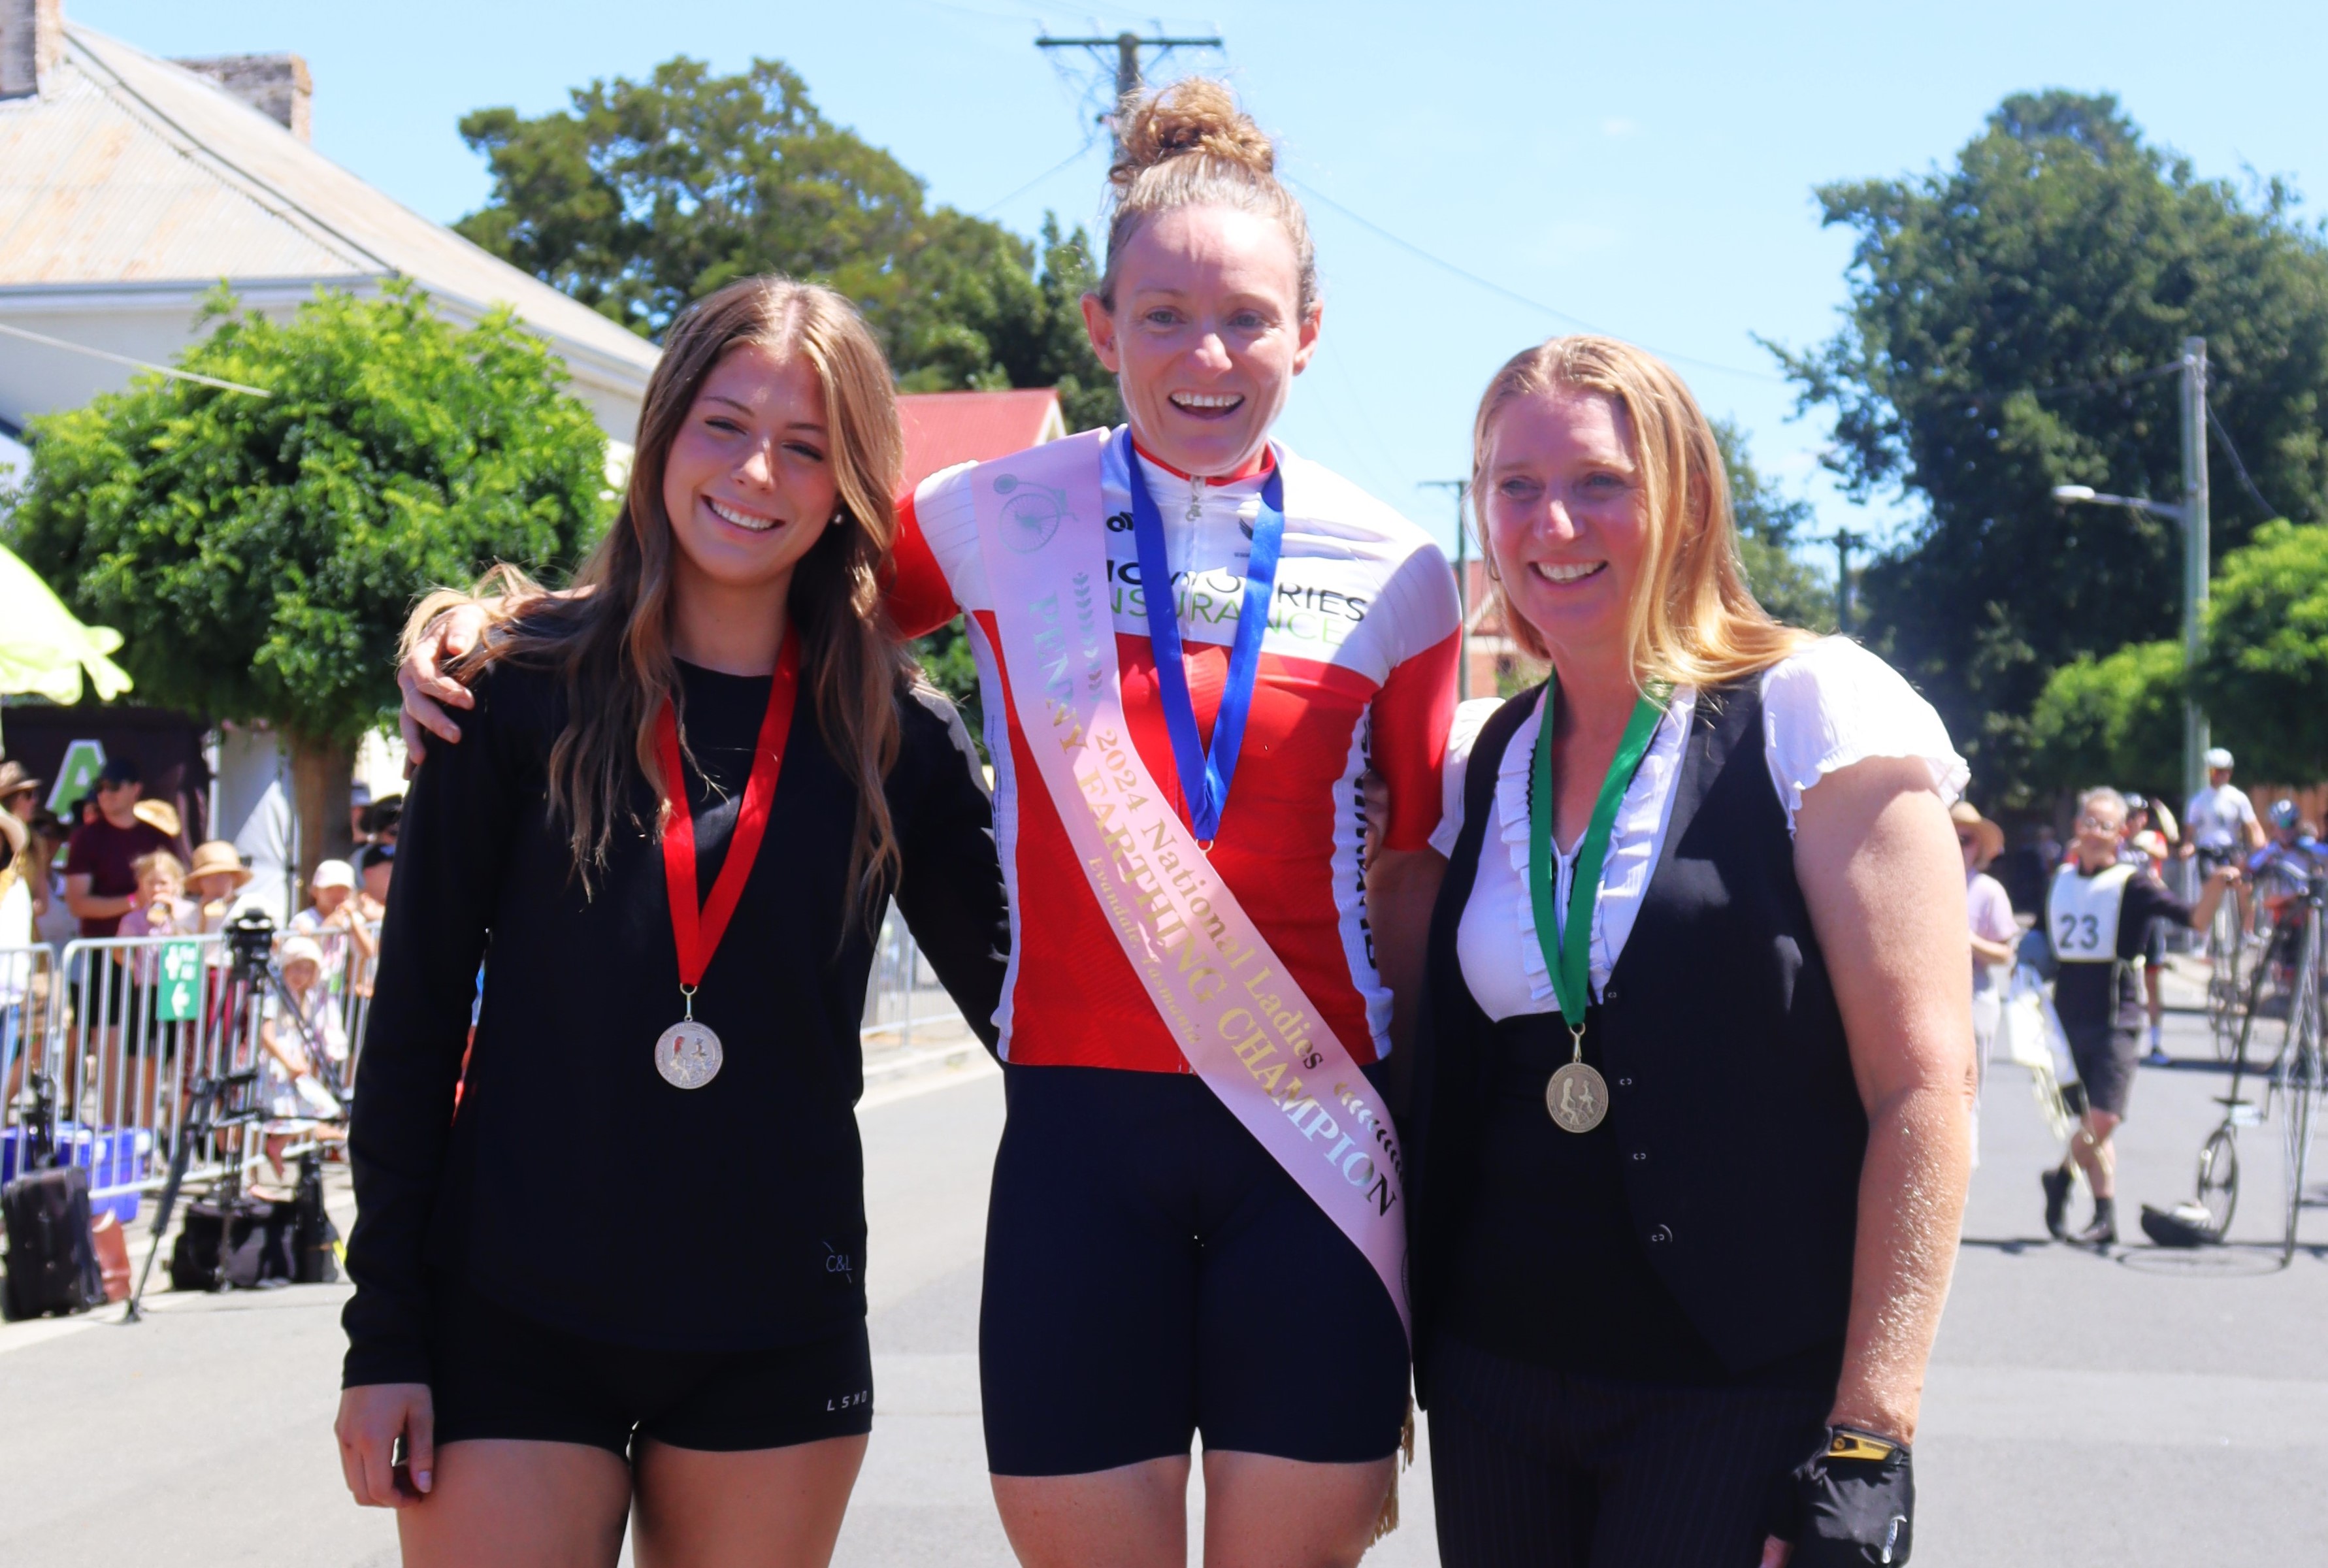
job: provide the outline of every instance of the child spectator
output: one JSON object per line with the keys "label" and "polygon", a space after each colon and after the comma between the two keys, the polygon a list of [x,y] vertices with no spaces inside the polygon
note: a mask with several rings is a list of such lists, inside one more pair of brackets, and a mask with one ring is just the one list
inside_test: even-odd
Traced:
{"label": "child spectator", "polygon": [[[122,937],[175,936],[200,935],[202,930],[201,907],[184,897],[186,868],[172,851],[157,850],[137,857],[132,868],[136,879],[133,906],[120,919],[117,934]],[[135,967],[138,985],[150,987],[156,976],[158,959],[151,949],[139,951]]]}
{"label": "child spectator", "polygon": [[339,1102],[318,1074],[310,1046],[318,1047],[333,1069],[334,1081],[348,1057],[348,1038],[324,981],[325,955],[316,941],[306,935],[292,935],[282,943],[277,961],[298,1018],[286,1020],[280,1000],[270,995],[266,1001],[260,1029],[262,1078],[259,1095],[270,1119],[265,1131],[265,1152],[278,1180],[284,1174],[282,1152],[297,1135],[313,1131],[317,1119],[336,1119],[342,1113]]}
{"label": "child spectator", "polygon": [[200,906],[200,930],[206,934],[221,931],[240,905],[240,891],[253,879],[253,872],[243,865],[239,852],[230,842],[212,840],[196,848],[188,875],[188,890]]}
{"label": "child spectator", "polygon": [[311,936],[320,950],[324,981],[334,992],[343,986],[352,950],[360,973],[368,969],[377,949],[377,938],[356,901],[357,879],[354,869],[347,860],[327,859],[318,863],[311,878],[312,906],[295,915],[288,925],[292,933]]}
{"label": "child spectator", "polygon": [[395,851],[392,844],[376,843],[366,848],[359,858],[361,887],[358,900],[360,911],[366,921],[376,923],[384,915],[393,869]]}

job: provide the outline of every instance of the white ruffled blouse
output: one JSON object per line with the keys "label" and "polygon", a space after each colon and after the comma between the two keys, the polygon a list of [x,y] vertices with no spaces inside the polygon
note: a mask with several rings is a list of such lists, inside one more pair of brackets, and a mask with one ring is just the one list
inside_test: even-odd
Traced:
{"label": "white ruffled blouse", "polygon": [[[1953,803],[1970,776],[1935,709],[1884,662],[1845,637],[1821,638],[1765,671],[1761,681],[1765,759],[1791,834],[1804,793],[1828,774],[1871,757],[1916,757],[1928,764],[1936,793]],[[1458,950],[1465,980],[1489,1019],[1557,1011],[1558,1005],[1536,931],[1527,885],[1530,836],[1528,780],[1541,716],[1541,702],[1513,735],[1499,762],[1493,810],[1475,881],[1459,925]],[[1697,693],[1678,688],[1618,810],[1593,916],[1589,981],[1596,999],[1603,990],[1632,928],[1663,846]],[[1463,775],[1478,731],[1500,703],[1485,699],[1461,705],[1450,737],[1444,777],[1444,811],[1432,846],[1450,855],[1463,824]],[[1576,856],[1555,846],[1554,910],[1564,923]]]}

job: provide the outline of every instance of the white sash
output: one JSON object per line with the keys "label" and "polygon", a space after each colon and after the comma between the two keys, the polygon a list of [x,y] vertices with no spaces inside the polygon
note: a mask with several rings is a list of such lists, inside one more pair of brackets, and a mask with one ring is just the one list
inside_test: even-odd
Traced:
{"label": "white sash", "polygon": [[1209,862],[1132,745],[1123,714],[1107,581],[1100,469],[1108,433],[1090,431],[982,465],[971,477],[981,549],[1017,718],[1082,867],[1123,949],[1193,1070],[1369,1261],[1406,1322],[1401,1151],[1388,1117],[1373,1104],[1373,1088]]}

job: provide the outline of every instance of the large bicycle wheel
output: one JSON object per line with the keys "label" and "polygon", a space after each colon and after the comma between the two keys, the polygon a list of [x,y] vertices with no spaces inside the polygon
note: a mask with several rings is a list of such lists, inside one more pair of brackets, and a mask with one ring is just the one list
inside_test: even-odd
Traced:
{"label": "large bicycle wheel", "polygon": [[2297,946],[2295,984],[2290,1001],[2290,1036],[2280,1068],[2280,1111],[2286,1168],[2284,1263],[2292,1260],[2297,1243],[2314,1111],[2322,1088],[2320,961],[2323,953],[2316,910]]}
{"label": "large bicycle wheel", "polygon": [[2211,1034],[2219,1059],[2229,1061],[2239,1047],[2248,1000],[2243,980],[2243,953],[2236,896],[2226,895],[2218,905],[2209,928],[2207,948],[2209,968],[2208,1010]]}
{"label": "large bicycle wheel", "polygon": [[2195,1201],[2207,1211],[2209,1229],[2219,1242],[2228,1235],[2238,1200],[2239,1176],[2235,1134],[2231,1125],[2219,1126],[2203,1146],[2199,1159]]}
{"label": "large bicycle wheel", "polygon": [[2316,1049],[2307,1048],[2293,1067],[2283,1103],[2282,1122],[2287,1171],[2283,1262],[2291,1262],[2296,1249],[2308,1170],[2308,1155],[2317,1105],[2322,1094],[2321,1063]]}

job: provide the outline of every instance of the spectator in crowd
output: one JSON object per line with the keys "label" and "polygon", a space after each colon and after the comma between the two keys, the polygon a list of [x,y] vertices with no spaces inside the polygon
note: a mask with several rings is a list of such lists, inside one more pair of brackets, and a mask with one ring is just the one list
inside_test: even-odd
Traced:
{"label": "spectator in crowd", "polygon": [[2074,1238],[2080,1244],[2105,1246],[2116,1243],[2113,1133],[2126,1113],[2144,1015],[2141,988],[2131,973],[2147,944],[2151,923],[2158,918],[2201,931],[2209,925],[2225,892],[2241,875],[2235,861],[2213,869],[2194,906],[2174,897],[2154,873],[2120,859],[2125,801],[2114,789],[2088,790],[2079,799],[2072,859],[2056,873],[2047,899],[2046,929],[2060,967],[2054,1005],[2088,1103],[2063,1164],[2042,1174],[2046,1225],[2055,1239],[2069,1239],[2066,1207],[2074,1182],[2073,1166],[2084,1169],[2095,1197],[2091,1224]]}
{"label": "spectator in crowd", "polygon": [[1993,1041],[2002,1013],[2002,977],[2010,975],[2020,929],[2004,887],[1985,871],[2004,850],[2003,830],[1986,819],[1968,802],[1958,801],[1949,810],[1965,866],[1973,967],[1973,1026],[1976,1052],[1976,1084],[1973,1131],[1973,1160],[1977,1165],[1979,1096]]}
{"label": "spectator in crowd", "polygon": [[375,924],[384,916],[394,867],[395,850],[392,844],[373,843],[363,850],[358,859],[361,887],[358,897],[358,906],[362,919]]}
{"label": "spectator in crowd", "polygon": [[405,796],[399,793],[381,798],[368,808],[364,817],[364,839],[368,843],[393,848],[397,841]]}
{"label": "spectator in crowd", "polygon": [[[133,906],[119,920],[117,935],[133,937],[200,934],[201,907],[185,897],[187,869],[170,850],[156,850],[138,857],[132,866],[136,881]],[[151,953],[142,955],[140,983],[150,983],[154,975]]]}
{"label": "spectator in crowd", "polygon": [[337,1083],[349,1054],[349,1042],[338,1008],[333,1002],[325,982],[325,953],[313,936],[291,935],[283,941],[277,960],[297,1018],[286,1020],[280,1000],[270,996],[267,1000],[260,1028],[262,1080],[260,1096],[270,1120],[265,1132],[265,1153],[278,1180],[284,1176],[283,1151],[296,1137],[314,1131],[317,1118],[337,1118],[340,1103],[318,1069],[312,1047],[319,1047],[331,1067],[331,1082]]}
{"label": "spectator in crowd", "polygon": [[79,923],[68,906],[63,886],[63,865],[70,831],[65,822],[44,811],[33,821],[33,849],[31,858],[39,864],[45,898],[35,897],[35,935],[38,941],[61,948],[79,934]]}
{"label": "spectator in crowd", "polygon": [[23,873],[30,869],[31,833],[24,822],[0,801],[0,1076],[5,1079],[5,1094],[0,1097],[0,1106],[14,1101],[20,1086],[23,1066],[17,1052],[26,1035],[21,1024],[29,991],[30,956],[13,953],[11,950],[29,947],[33,941],[33,898]]}
{"label": "spectator in crowd", "polygon": [[232,843],[223,840],[211,840],[196,848],[188,875],[188,889],[200,906],[200,930],[205,934],[221,931],[238,910],[240,893],[254,878]]}
{"label": "spectator in crowd", "polygon": [[[2145,934],[2142,968],[2148,1024],[2148,1050],[2143,1060],[2145,1066],[2162,1066],[2172,1064],[2163,1047],[2163,981],[2167,954],[2167,921],[2153,918]],[[2168,850],[2161,833],[2150,824],[2150,802],[2143,795],[2128,793],[2126,822],[2120,834],[2119,861],[2162,878]]]}
{"label": "spectator in crowd", "polygon": [[50,907],[47,841],[34,831],[41,811],[39,789],[42,781],[27,774],[19,762],[0,762],[0,814],[7,814],[26,830],[26,845],[20,852],[23,858],[17,867],[18,880],[26,888],[33,917],[36,922]]}
{"label": "spectator in crowd", "polygon": [[368,968],[377,948],[377,938],[356,901],[357,879],[354,867],[347,860],[333,859],[319,862],[310,879],[311,906],[294,915],[289,924],[290,931],[314,938],[323,954],[324,981],[337,991],[347,970],[352,953],[358,961],[359,972]]}
{"label": "spectator in crowd", "polygon": [[[138,1105],[149,1103],[162,1060],[174,1049],[176,1030],[157,1020],[155,997],[161,968],[156,950],[146,948],[115,955],[117,977],[124,980],[111,1017],[107,1047],[108,1066],[101,1083],[121,1083],[113,1038],[126,1029],[128,1044],[119,1054],[139,1061]],[[121,917],[116,935],[135,938],[195,935],[201,932],[199,906],[184,897],[185,867],[171,850],[159,849],[139,857],[132,867],[136,878],[134,906]]]}
{"label": "spectator in crowd", "polygon": [[140,818],[136,811],[142,795],[142,774],[134,760],[120,755],[108,759],[99,775],[93,792],[93,818],[86,812],[66,850],[65,900],[86,939],[115,936],[122,917],[135,906],[136,860],[154,851],[174,850],[174,836]]}
{"label": "spectator in crowd", "polygon": [[369,785],[361,782],[352,783],[349,802],[349,823],[351,839],[358,845],[369,842],[371,831],[367,820],[373,801]]}

